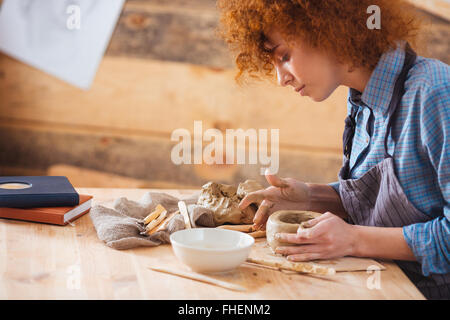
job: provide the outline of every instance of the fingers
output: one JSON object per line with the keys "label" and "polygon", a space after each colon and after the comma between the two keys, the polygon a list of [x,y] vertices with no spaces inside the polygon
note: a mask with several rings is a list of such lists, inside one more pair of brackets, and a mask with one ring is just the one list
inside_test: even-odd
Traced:
{"label": "fingers", "polygon": [[314,253],[308,253],[296,254],[287,256],[287,259],[294,262],[308,261],[315,260],[324,259],[325,257],[322,253],[316,252]]}
{"label": "fingers", "polygon": [[275,239],[279,240],[281,242],[285,242],[295,244],[311,244],[316,243],[315,234],[311,231],[314,229],[309,229],[307,230],[306,230],[302,233],[281,233],[275,234]]}
{"label": "fingers", "polygon": [[288,255],[286,256],[292,255],[308,253],[315,253],[322,252],[324,249],[324,245],[311,244],[310,245],[290,246],[281,246],[276,248],[275,252],[284,255]]}
{"label": "fingers", "polygon": [[273,205],[274,204],[269,201],[265,200],[263,200],[257,211],[253,220],[256,229],[261,229],[265,224],[268,218],[270,213],[270,209]]}
{"label": "fingers", "polygon": [[295,244],[295,246],[281,245],[275,249],[275,252],[285,255],[291,261],[305,261],[321,259],[327,259],[347,255],[347,251],[343,249],[335,250],[342,244],[335,244],[345,238],[344,234],[346,233],[347,229],[341,230],[346,225],[341,218],[329,212],[327,212],[322,215],[309,221],[311,226],[306,229],[302,228],[298,228],[297,233],[281,233],[275,234],[276,239],[291,244]]}
{"label": "fingers", "polygon": [[[279,233],[275,234],[275,238],[280,241],[285,242],[296,244],[308,244],[315,243],[327,232],[327,228],[322,223],[321,225],[319,220],[316,225],[310,228],[305,229],[300,227],[298,228],[297,233]],[[321,221],[326,220],[325,218]]]}
{"label": "fingers", "polygon": [[275,175],[269,174],[267,170],[265,175],[266,179],[270,185],[281,188],[288,187],[288,184],[286,180]]}
{"label": "fingers", "polygon": [[255,191],[248,194],[243,198],[239,204],[239,208],[241,211],[243,210],[251,204],[254,203],[264,200],[265,196],[265,190],[257,190],[259,191]]}
{"label": "fingers", "polygon": [[[329,212],[327,212],[318,217],[307,221],[303,223],[303,226],[307,228],[310,228],[318,224],[318,223],[331,217],[333,214]],[[298,232],[300,232],[303,230],[300,228],[299,227]]]}
{"label": "fingers", "polygon": [[252,226],[253,230],[258,231],[265,231],[266,229],[266,225],[265,223],[261,224],[255,224],[255,222]]}

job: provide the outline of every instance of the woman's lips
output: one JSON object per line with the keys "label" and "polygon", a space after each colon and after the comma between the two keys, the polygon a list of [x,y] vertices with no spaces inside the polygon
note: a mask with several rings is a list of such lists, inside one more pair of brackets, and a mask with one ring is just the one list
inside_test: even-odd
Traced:
{"label": "woman's lips", "polygon": [[300,93],[300,95],[304,96],[305,94],[304,89],[306,86],[307,85],[302,85],[304,86],[299,87],[296,91]]}

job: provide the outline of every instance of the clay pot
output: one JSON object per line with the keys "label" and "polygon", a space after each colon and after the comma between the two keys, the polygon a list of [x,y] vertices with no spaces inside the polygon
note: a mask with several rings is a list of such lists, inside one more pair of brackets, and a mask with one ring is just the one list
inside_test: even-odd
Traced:
{"label": "clay pot", "polygon": [[316,212],[310,211],[286,210],[280,210],[273,213],[269,218],[266,225],[266,233],[267,241],[273,252],[275,252],[275,249],[280,246],[289,246],[294,245],[287,243],[274,239],[275,233],[296,233],[299,227],[303,228],[302,223],[317,217],[322,214]]}

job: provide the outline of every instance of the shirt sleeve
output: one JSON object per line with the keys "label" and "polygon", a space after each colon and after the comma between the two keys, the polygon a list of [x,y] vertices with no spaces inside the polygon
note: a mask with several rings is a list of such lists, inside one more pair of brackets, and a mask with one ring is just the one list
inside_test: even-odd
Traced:
{"label": "shirt sleeve", "polygon": [[414,224],[403,227],[403,234],[406,241],[416,257],[417,261],[421,263],[422,273],[426,276],[432,273],[443,274],[450,272],[450,138],[450,84],[446,83],[428,91],[422,103],[421,122],[421,136],[422,142],[427,150],[431,164],[434,168],[437,175],[437,182],[442,195],[443,201],[442,215],[434,219],[427,222]]}
{"label": "shirt sleeve", "polygon": [[327,184],[330,185],[335,190],[338,195],[340,194],[339,191],[339,182],[334,182]]}

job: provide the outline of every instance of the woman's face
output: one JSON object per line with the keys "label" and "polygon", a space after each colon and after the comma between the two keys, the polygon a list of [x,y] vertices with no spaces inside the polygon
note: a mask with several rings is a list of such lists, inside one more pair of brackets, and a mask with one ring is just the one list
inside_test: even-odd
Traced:
{"label": "woman's face", "polygon": [[315,101],[322,101],[329,97],[333,92],[341,83],[340,76],[344,70],[344,66],[331,58],[331,55],[327,55],[298,41],[290,47],[283,39],[280,33],[273,31],[265,36],[269,39],[265,44],[266,49],[273,50],[273,62],[277,73],[278,83],[283,86],[291,85],[301,96],[308,96]]}

